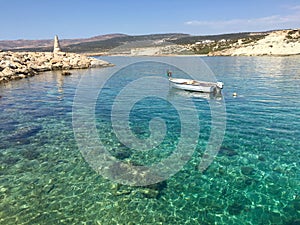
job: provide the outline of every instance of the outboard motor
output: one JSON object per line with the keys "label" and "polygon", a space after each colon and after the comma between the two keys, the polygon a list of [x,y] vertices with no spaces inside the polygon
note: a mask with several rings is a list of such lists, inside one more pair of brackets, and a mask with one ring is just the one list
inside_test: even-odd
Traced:
{"label": "outboard motor", "polygon": [[221,92],[222,89],[224,84],[222,83],[224,82],[217,82],[215,87],[214,90],[214,94],[220,96],[218,95],[222,95]]}
{"label": "outboard motor", "polygon": [[224,84],[222,83],[224,82],[218,82],[216,83],[218,88],[222,89]]}

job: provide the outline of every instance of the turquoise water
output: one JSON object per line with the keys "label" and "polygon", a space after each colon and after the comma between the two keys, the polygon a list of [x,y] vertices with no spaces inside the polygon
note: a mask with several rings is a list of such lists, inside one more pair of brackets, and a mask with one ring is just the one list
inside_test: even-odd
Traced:
{"label": "turquoise water", "polygon": [[[111,68],[73,71],[72,76],[62,77],[59,72],[49,72],[27,79],[12,82],[0,85],[0,224],[277,224],[300,224],[300,91],[300,72],[299,57],[204,57],[203,59],[219,80],[223,81],[225,85],[222,99],[213,99],[209,101],[224,101],[226,108],[226,130],[220,151],[210,166],[202,174],[197,168],[207,145],[211,129],[211,116],[208,102],[209,96],[194,96],[190,93],[168,90],[168,100],[180,95],[184,98],[191,97],[197,110],[201,130],[195,151],[181,170],[167,180],[144,187],[126,186],[104,178],[92,169],[88,162],[84,159],[74,135],[72,122],[73,100],[81,78],[89,88],[98,88],[94,84],[104,72]],[[162,76],[153,63],[139,64],[135,69],[123,70],[110,80],[97,97],[95,113],[96,127],[100,139],[107,146],[110,153],[121,161],[136,165],[151,165],[171,155],[180,140],[181,129],[178,112],[168,101],[153,97],[148,97],[134,105],[130,113],[130,127],[137,137],[145,140],[150,136],[149,121],[154,117],[160,117],[166,121],[166,135],[161,143],[150,151],[144,152],[135,151],[122,144],[114,133],[110,119],[112,102],[123,86],[137,78],[137,74],[131,73],[136,69],[145,76]],[[117,65],[122,58],[107,58]],[[172,68],[175,73],[185,76],[182,71]],[[161,86],[158,86],[156,92],[162,92]],[[231,96],[236,91],[237,97]]]}

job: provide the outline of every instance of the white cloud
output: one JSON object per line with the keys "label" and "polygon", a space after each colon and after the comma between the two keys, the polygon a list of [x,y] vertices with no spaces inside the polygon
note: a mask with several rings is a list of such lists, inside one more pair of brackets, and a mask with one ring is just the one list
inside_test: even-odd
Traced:
{"label": "white cloud", "polygon": [[291,5],[284,7],[288,9],[290,10],[293,10],[300,11],[300,5]]}
{"label": "white cloud", "polygon": [[[270,30],[274,29],[295,28],[300,28],[300,13],[292,13],[286,16],[278,15],[274,15],[266,17],[246,19],[241,19],[223,20],[225,21],[217,20],[213,21],[197,20],[188,21],[183,24],[190,26],[199,27],[197,28],[209,33],[224,32],[232,32],[249,31]],[[294,6],[293,9],[297,11],[300,10],[300,5],[298,6]]]}
{"label": "white cloud", "polygon": [[190,21],[185,22],[186,25],[205,26],[219,26],[240,25],[261,25],[280,24],[296,22],[300,22],[300,15],[281,16],[277,15],[273,15],[273,16],[259,18],[247,19],[238,19],[219,21],[200,21],[196,20]]}

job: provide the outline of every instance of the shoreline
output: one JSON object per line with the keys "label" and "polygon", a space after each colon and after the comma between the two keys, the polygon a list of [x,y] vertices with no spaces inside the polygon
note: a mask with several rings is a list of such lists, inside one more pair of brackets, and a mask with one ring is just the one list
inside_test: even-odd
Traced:
{"label": "shoreline", "polygon": [[84,53],[82,54],[88,57],[100,57],[104,56],[110,57],[110,56],[114,57],[114,56],[133,57],[193,57],[197,56],[202,57],[285,57],[300,56],[300,53],[294,54],[265,54],[249,55],[245,54],[237,55],[229,55],[223,54],[225,55],[218,54],[214,55],[206,54],[185,54],[187,55],[179,54],[167,54],[147,55],[141,55],[121,54],[112,54],[94,53]]}
{"label": "shoreline", "polygon": [[111,66],[115,66],[107,61],[95,58],[103,56],[112,57],[116,56],[127,57],[299,57],[300,53],[294,54],[259,54],[255,55],[247,54],[234,55],[226,54],[155,54],[144,55],[128,54],[108,54],[107,52],[89,53],[85,53],[81,54],[65,52],[20,52],[2,51],[0,54],[0,84],[2,83],[34,76],[46,71],[59,71],[64,72],[75,69],[102,68]]}

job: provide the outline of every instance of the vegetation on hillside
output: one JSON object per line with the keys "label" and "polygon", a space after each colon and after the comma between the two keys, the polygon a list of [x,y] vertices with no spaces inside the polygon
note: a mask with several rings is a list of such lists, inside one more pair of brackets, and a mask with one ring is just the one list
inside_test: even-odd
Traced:
{"label": "vegetation on hillside", "polygon": [[286,36],[286,41],[287,43],[292,42],[296,42],[300,41],[300,30],[292,30],[288,32]]}
{"label": "vegetation on hillside", "polygon": [[[67,52],[84,53],[95,53],[108,52],[120,46],[126,45],[131,43],[140,42],[147,41],[152,44],[156,46],[156,43],[166,43],[176,44],[180,46],[183,46],[196,54],[207,54],[214,51],[218,51],[226,49],[231,47],[237,43],[242,41],[243,44],[246,44],[257,41],[267,35],[267,33],[252,33],[246,32],[244,33],[238,33],[215,35],[197,36],[193,36],[186,34],[177,33],[161,34],[142,35],[132,36],[127,35],[109,38],[104,40],[90,41],[76,44],[72,44],[67,46],[62,47],[62,50]],[[41,47],[39,48],[29,48],[17,49],[14,51],[52,51],[52,48],[48,47]],[[144,46],[138,46],[141,47],[150,47],[146,45]]]}
{"label": "vegetation on hillside", "polygon": [[[199,41],[194,44],[191,45],[191,50],[196,54],[208,54],[213,52],[225,50],[237,45],[245,45],[247,44],[254,43],[265,36],[266,35],[251,35],[247,34],[249,35],[234,35],[230,37],[232,38],[226,39],[222,39],[215,37],[214,40],[210,39],[202,41]],[[219,35],[223,37],[225,36],[227,38],[231,36],[223,35]]]}

